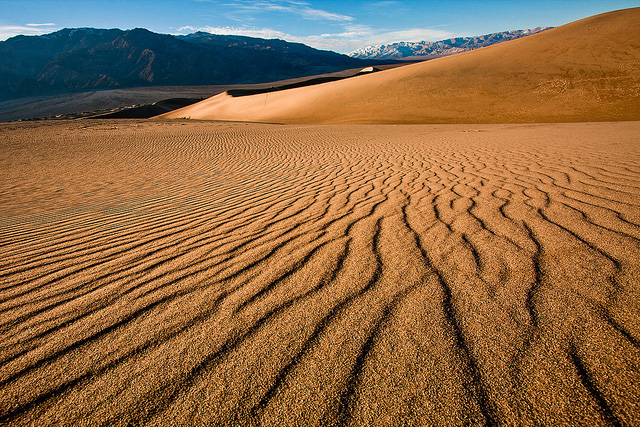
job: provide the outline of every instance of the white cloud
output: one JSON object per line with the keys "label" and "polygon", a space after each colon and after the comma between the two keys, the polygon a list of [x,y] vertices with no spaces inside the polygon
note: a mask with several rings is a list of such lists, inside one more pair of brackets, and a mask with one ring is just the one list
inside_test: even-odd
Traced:
{"label": "white cloud", "polygon": [[283,32],[271,29],[265,28],[239,27],[215,27],[205,26],[201,27],[185,26],[178,29],[178,33],[193,32],[201,31],[214,34],[225,35],[237,35],[269,39],[280,39],[292,41],[288,38],[294,37]]}
{"label": "white cloud", "polygon": [[55,30],[51,27],[56,24],[27,24],[23,26],[19,25],[0,25],[0,40],[5,40],[11,37],[18,35],[40,35],[48,33]]}
{"label": "white cloud", "polygon": [[371,2],[367,4],[368,6],[377,8],[384,7],[392,7],[403,6],[403,5],[400,1],[392,0],[385,0],[381,1],[377,1]]}
{"label": "white cloud", "polygon": [[243,27],[213,27],[207,26],[201,27],[185,26],[178,29],[178,33],[201,31],[224,35],[239,35],[263,38],[277,38],[292,42],[303,43],[316,48],[336,51],[346,53],[365,46],[394,43],[401,41],[436,41],[456,36],[456,34],[446,31],[427,28],[417,28],[397,31],[387,30],[375,30],[365,25],[347,25],[342,32],[303,36],[297,36],[273,29],[242,26]]}
{"label": "white cloud", "polygon": [[[230,3],[221,4],[224,6],[232,8],[237,12],[250,13],[275,12],[281,12],[288,13],[300,16],[304,19],[311,20],[316,20],[338,22],[350,22],[355,19],[350,16],[318,9],[312,8],[305,2],[281,0],[261,0],[255,1],[237,0]],[[208,0],[196,0],[199,1],[214,1]]]}

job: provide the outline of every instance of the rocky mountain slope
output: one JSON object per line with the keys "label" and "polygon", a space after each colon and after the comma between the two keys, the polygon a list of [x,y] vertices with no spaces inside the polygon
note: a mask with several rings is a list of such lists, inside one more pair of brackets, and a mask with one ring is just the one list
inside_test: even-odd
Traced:
{"label": "rocky mountain slope", "polygon": [[430,57],[436,57],[449,55],[488,46],[505,41],[512,40],[543,31],[552,27],[539,27],[533,29],[508,31],[472,37],[461,37],[433,42],[422,41],[418,42],[402,42],[390,44],[386,44],[365,47],[354,51],[347,55],[356,58],[374,60],[372,59],[383,60],[393,59],[398,60],[407,60],[426,59]]}
{"label": "rocky mountain slope", "polygon": [[42,36],[17,36],[0,43],[0,100],[31,96],[97,89],[169,85],[203,85],[265,82],[338,71],[343,69],[369,65],[369,62],[328,51],[321,51],[302,44],[238,36],[221,36],[201,32],[183,36],[159,34],[143,29],[131,30],[79,28],[62,30]]}

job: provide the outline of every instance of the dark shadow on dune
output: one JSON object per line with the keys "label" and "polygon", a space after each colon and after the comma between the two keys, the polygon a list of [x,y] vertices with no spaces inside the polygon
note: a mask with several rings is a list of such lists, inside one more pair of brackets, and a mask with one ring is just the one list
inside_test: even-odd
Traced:
{"label": "dark shadow on dune", "polygon": [[172,98],[153,103],[124,109],[117,111],[93,116],[90,118],[105,119],[136,119],[149,118],[168,112],[196,103],[204,99],[205,98]]}
{"label": "dark shadow on dune", "polygon": [[374,72],[380,71],[380,69],[372,67],[369,67],[369,71],[362,70],[355,74],[347,76],[336,76],[320,77],[294,83],[277,86],[273,86],[265,88],[237,89],[228,90],[226,93],[233,97],[237,97],[268,93],[290,89],[311,86],[324,83],[341,80]]}

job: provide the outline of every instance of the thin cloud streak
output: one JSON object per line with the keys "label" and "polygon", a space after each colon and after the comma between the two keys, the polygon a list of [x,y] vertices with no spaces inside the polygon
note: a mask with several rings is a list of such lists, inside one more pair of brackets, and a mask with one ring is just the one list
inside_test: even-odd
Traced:
{"label": "thin cloud streak", "polygon": [[45,34],[51,32],[55,30],[52,26],[56,25],[52,23],[48,23],[46,24],[27,24],[23,26],[21,25],[0,25],[0,41],[3,41],[9,38],[19,35],[40,35]]}
{"label": "thin cloud streak", "polygon": [[392,0],[384,0],[380,1],[368,2],[367,6],[376,8],[387,7],[396,7],[405,6],[400,1]]}
{"label": "thin cloud streak", "polygon": [[[289,1],[279,1],[261,0],[259,1],[236,1],[229,3],[222,3],[221,6],[232,8],[237,12],[247,13],[251,14],[269,12],[280,12],[294,14],[308,20],[340,22],[350,22],[355,20],[350,16],[318,9],[312,8],[305,2]],[[195,0],[198,1],[205,1],[215,3],[215,1],[207,0]]]}
{"label": "thin cloud streak", "polygon": [[235,35],[271,39],[281,39],[291,41],[288,37],[294,37],[283,32],[276,30],[265,28],[237,27],[218,27],[204,26],[200,27],[188,26],[178,28],[178,34],[183,34],[186,32],[195,32],[200,31],[220,35]]}

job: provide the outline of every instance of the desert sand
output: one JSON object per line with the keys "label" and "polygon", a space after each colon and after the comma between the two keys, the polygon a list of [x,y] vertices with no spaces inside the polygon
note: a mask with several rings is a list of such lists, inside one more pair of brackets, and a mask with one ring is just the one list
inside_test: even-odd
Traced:
{"label": "desert sand", "polygon": [[234,97],[223,93],[187,107],[166,114],[160,117],[288,123],[314,123],[506,123],[640,120],[640,25],[640,7],[602,14],[519,39],[468,52],[346,80],[287,91],[243,97]]}
{"label": "desert sand", "polygon": [[0,425],[14,425],[629,425],[640,424],[640,122],[508,125],[319,126],[175,121],[84,121],[0,124]]}

